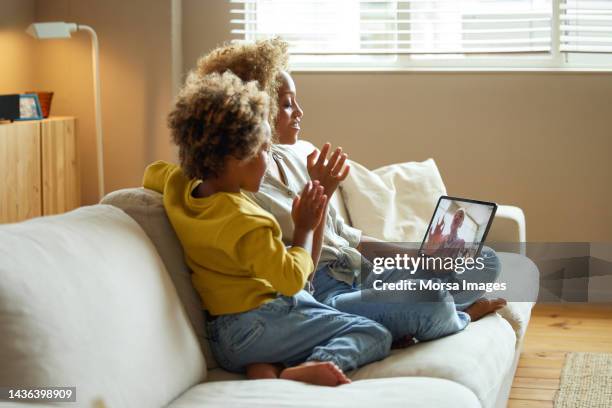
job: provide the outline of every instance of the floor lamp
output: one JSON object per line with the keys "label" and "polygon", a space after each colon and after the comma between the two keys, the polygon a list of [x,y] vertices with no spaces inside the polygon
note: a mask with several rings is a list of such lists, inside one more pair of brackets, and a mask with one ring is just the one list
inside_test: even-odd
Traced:
{"label": "floor lamp", "polygon": [[103,150],[103,139],[101,117],[100,85],[99,64],[99,48],[97,35],[93,28],[89,26],[74,23],[56,22],[49,22],[45,23],[33,23],[27,28],[26,32],[37,39],[48,39],[71,38],[71,33],[78,31],[85,31],[90,34],[92,42],[92,48],[94,95],[97,153],[98,191],[100,200],[104,195],[104,173]]}

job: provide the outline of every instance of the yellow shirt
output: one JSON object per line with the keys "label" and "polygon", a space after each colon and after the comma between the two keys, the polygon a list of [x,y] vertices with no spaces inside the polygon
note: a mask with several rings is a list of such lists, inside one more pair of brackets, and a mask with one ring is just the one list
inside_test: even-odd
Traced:
{"label": "yellow shirt", "polygon": [[301,247],[286,248],[282,242],[280,227],[272,215],[262,209],[244,194],[219,192],[204,198],[195,198],[191,194],[200,181],[187,178],[179,166],[161,161],[149,165],[144,173],[143,187],[162,193],[164,206],[171,223],[183,247],[187,265],[193,270],[192,281],[202,300],[203,307],[214,315],[244,312],[255,308],[281,294],[291,296],[301,290],[314,267],[310,254]]}

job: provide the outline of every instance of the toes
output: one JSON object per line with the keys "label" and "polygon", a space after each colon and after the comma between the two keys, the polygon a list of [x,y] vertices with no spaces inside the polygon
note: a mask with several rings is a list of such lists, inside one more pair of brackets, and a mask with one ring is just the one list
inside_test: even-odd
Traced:
{"label": "toes", "polygon": [[346,384],[351,383],[351,381],[344,373],[340,372],[339,373],[337,376],[337,377],[339,384]]}
{"label": "toes", "polygon": [[338,366],[334,363],[330,363],[330,365],[337,379],[339,384],[347,384],[351,382],[351,381],[345,374],[339,366]]}
{"label": "toes", "polygon": [[505,299],[501,298],[497,298],[497,299],[492,300],[492,303],[495,308],[495,309],[499,309],[507,305],[507,301]]}

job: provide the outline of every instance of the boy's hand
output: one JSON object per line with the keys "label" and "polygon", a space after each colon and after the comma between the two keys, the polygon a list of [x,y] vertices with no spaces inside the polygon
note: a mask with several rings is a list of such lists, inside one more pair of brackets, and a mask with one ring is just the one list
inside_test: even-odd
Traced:
{"label": "boy's hand", "polygon": [[345,163],[348,156],[342,152],[342,148],[338,147],[327,161],[327,156],[331,148],[330,143],[325,143],[320,152],[315,149],[312,153],[307,156],[307,167],[311,180],[318,180],[323,187],[327,197],[331,197],[336,190],[339,184],[347,178],[351,167]]}
{"label": "boy's hand", "polygon": [[314,230],[319,224],[325,211],[327,201],[327,197],[324,193],[324,188],[315,180],[306,184],[301,194],[294,199],[291,214],[296,229],[309,230]]}

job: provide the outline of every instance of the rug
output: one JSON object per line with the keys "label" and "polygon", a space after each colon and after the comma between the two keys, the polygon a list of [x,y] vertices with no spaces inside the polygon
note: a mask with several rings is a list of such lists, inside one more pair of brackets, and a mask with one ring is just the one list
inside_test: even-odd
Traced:
{"label": "rug", "polygon": [[610,408],[612,404],[612,353],[596,353],[572,352],[567,354],[560,380],[560,388],[555,397],[554,408]]}

